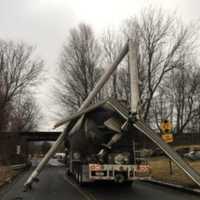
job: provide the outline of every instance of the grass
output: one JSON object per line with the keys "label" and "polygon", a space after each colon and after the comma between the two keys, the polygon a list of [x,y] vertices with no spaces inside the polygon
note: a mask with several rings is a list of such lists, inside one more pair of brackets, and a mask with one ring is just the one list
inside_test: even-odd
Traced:
{"label": "grass", "polygon": [[11,181],[12,177],[14,177],[16,174],[16,172],[12,170],[5,166],[0,166],[0,187],[6,183]]}
{"label": "grass", "polygon": [[[153,178],[157,180],[168,182],[168,183],[172,183],[194,188],[198,186],[180,169],[176,164],[172,162],[172,175],[170,175],[170,168],[169,159],[165,157],[157,157],[159,158],[154,158],[149,161],[150,164],[152,169],[152,178]],[[200,161],[190,161],[192,162],[187,161],[190,166],[192,166],[200,175]]]}

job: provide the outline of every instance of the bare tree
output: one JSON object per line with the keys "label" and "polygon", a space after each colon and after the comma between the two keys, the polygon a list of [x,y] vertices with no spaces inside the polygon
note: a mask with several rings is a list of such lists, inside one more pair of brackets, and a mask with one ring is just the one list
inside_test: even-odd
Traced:
{"label": "bare tree", "polygon": [[193,66],[188,67],[180,70],[174,70],[168,80],[166,80],[162,87],[158,89],[157,95],[153,100],[152,105],[153,103],[153,111],[156,123],[158,128],[160,126],[160,122],[164,119],[170,119],[177,134],[181,134],[185,131],[189,130],[189,128],[191,125],[194,132],[194,125],[199,123],[199,109],[200,105],[199,101],[200,91],[200,85],[199,81],[200,75],[199,67]]}
{"label": "bare tree", "polygon": [[[112,64],[115,60],[120,52],[121,49],[123,45],[122,39],[122,35],[118,34],[112,30],[111,29],[107,29],[104,33],[101,42],[102,40],[103,57],[104,65],[107,66]],[[118,92],[118,70],[119,70],[118,68],[112,76],[112,79],[111,79],[108,84],[110,85],[106,88],[109,90],[108,95],[111,96],[112,96],[117,99],[118,98],[118,94],[120,95],[122,93],[120,93],[121,91]],[[120,96],[119,96],[120,99],[122,97]]]}
{"label": "bare tree", "polygon": [[10,130],[19,132],[20,131],[32,131],[37,129],[38,127],[38,122],[40,118],[41,120],[41,116],[39,112],[38,106],[34,100],[33,97],[27,97],[25,98],[19,97],[17,101],[16,100],[10,115],[10,121],[8,129]]}
{"label": "bare tree", "polygon": [[139,74],[141,82],[140,89],[142,102],[143,118],[147,121],[150,110],[153,98],[158,88],[169,74],[170,71],[176,68],[182,68],[184,65],[183,61],[186,53],[189,57],[193,52],[194,48],[194,41],[196,41],[196,34],[191,27],[184,27],[181,23],[176,20],[175,16],[169,16],[165,14],[161,9],[157,10],[155,9],[149,8],[143,12],[140,18],[133,18],[128,20],[124,30],[125,35],[130,38],[136,39],[139,44],[139,56],[138,60]]}
{"label": "bare tree", "polygon": [[175,76],[173,82],[173,86],[174,100],[175,109],[176,117],[176,132],[180,134],[183,133],[183,132],[189,123],[190,122],[199,114],[199,98],[198,100],[200,89],[200,85],[199,81],[200,77],[200,73],[199,69],[194,71],[193,72],[192,68],[179,72],[179,74],[175,74]]}
{"label": "bare tree", "polygon": [[84,24],[80,24],[78,27],[71,30],[67,41],[64,45],[61,57],[60,65],[59,70],[60,71],[59,75],[58,86],[56,89],[56,94],[57,98],[62,105],[68,109],[72,110],[76,110],[81,104],[88,95],[92,89],[102,73],[102,68],[98,67],[100,62],[100,52],[101,54],[100,48],[92,30],[91,26]]}
{"label": "bare tree", "polygon": [[161,132],[160,126],[161,122],[167,119],[173,122],[174,108],[174,103],[173,96],[171,88],[170,87],[169,89],[167,84],[162,87],[159,87],[157,91],[157,94],[152,101],[152,104],[150,112],[151,124],[155,124],[156,125],[155,128],[159,129]]}
{"label": "bare tree", "polygon": [[40,60],[33,59],[32,55],[33,51],[33,48],[23,43],[15,43],[11,41],[7,42],[2,40],[0,42],[0,115],[0,130],[7,130],[10,118],[10,114],[16,109],[16,100],[20,97],[24,97],[28,89],[35,84],[41,71],[43,67],[43,62]]}

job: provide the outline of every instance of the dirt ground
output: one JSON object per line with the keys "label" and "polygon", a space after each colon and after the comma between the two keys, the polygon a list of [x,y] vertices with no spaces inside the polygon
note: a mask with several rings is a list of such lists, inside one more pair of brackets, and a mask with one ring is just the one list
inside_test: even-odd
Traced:
{"label": "dirt ground", "polygon": [[[168,158],[164,157],[156,157],[158,158],[154,158],[149,161],[150,164],[152,169],[152,178],[156,179],[157,180],[164,181],[169,183],[173,183],[190,187],[194,188],[198,186],[181,170],[177,167],[175,163],[172,162],[172,174],[170,174],[170,163]],[[200,174],[200,161],[187,161],[190,165],[191,166]]]}
{"label": "dirt ground", "polygon": [[17,175],[15,174],[17,173],[5,166],[0,166],[0,187],[3,185],[5,184],[3,183],[10,182],[13,177],[13,176]]}

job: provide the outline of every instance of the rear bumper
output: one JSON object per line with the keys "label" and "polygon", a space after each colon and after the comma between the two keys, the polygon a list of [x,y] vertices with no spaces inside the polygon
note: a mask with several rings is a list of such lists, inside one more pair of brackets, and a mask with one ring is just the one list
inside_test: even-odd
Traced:
{"label": "rear bumper", "polygon": [[148,165],[139,165],[141,166],[135,165],[126,165],[110,164],[106,164],[102,165],[98,164],[89,164],[89,179],[92,180],[115,180],[117,174],[123,174],[123,177],[124,175],[126,181],[131,181],[141,179],[145,179],[150,177],[150,169]]}

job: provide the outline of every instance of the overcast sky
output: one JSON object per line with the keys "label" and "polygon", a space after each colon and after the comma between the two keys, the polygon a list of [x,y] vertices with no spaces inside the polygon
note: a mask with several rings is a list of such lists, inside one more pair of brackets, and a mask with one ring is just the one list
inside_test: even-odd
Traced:
{"label": "overcast sky", "polygon": [[[137,15],[143,8],[148,6],[149,4],[155,7],[161,7],[172,12],[176,11],[177,15],[186,23],[192,20],[196,20],[200,19],[200,11],[199,13],[200,4],[200,0],[0,0],[0,38],[13,40],[24,41],[36,47],[36,54],[44,59],[46,68],[50,74],[57,65],[59,55],[61,51],[63,41],[65,41],[70,28],[77,26],[81,21],[90,24],[99,35],[103,30],[109,26],[119,26],[123,21],[125,19],[131,16]],[[41,94],[41,104],[44,110],[47,109],[47,105],[45,101],[45,95]],[[52,122],[47,117],[45,121],[49,123],[41,127],[45,129],[48,127],[51,128]],[[44,87],[45,83],[40,90],[42,94],[48,87]]]}

